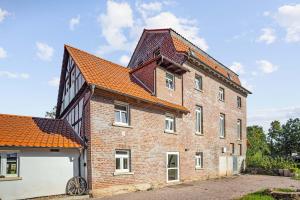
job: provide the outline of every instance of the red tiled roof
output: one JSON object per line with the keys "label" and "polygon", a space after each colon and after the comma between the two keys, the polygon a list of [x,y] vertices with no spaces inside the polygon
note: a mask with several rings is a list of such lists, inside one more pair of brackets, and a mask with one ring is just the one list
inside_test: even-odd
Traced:
{"label": "red tiled roof", "polygon": [[136,82],[130,74],[130,69],[100,58],[76,48],[65,45],[66,49],[72,57],[80,70],[83,76],[88,84],[93,84],[97,87],[101,89],[117,93],[131,97],[154,104],[185,112],[189,112],[186,108],[180,105],[176,104],[163,100],[151,95],[151,93],[145,90],[143,87],[136,83]]}
{"label": "red tiled roof", "polygon": [[0,114],[0,146],[29,147],[40,147],[63,148],[77,148],[81,147],[81,141],[67,121],[58,119],[52,119],[23,116]]}
{"label": "red tiled roof", "polygon": [[232,74],[231,75],[232,81],[239,85],[241,85],[238,75],[237,75],[229,70],[230,69],[226,69],[217,62],[207,56],[200,53],[199,52],[193,45],[187,43],[189,42],[187,41],[184,42],[182,38],[173,34],[171,34],[171,35],[176,51],[181,52],[188,53],[190,49],[194,51],[196,55],[197,58],[204,63],[221,74],[227,78],[228,78],[228,73]]}

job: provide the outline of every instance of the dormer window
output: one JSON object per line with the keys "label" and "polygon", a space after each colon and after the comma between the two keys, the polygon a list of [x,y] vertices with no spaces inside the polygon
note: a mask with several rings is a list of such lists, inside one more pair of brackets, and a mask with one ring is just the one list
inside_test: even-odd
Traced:
{"label": "dormer window", "polygon": [[171,90],[174,90],[175,83],[174,76],[173,74],[167,72],[166,75],[166,87]]}
{"label": "dormer window", "polygon": [[160,53],[160,49],[158,49],[154,51],[153,56],[154,58],[160,56],[161,54]]}
{"label": "dormer window", "polygon": [[229,79],[232,80],[232,75],[229,73],[227,73]]}
{"label": "dormer window", "polygon": [[196,57],[196,55],[195,50],[194,52],[191,48],[189,51],[191,56]]}

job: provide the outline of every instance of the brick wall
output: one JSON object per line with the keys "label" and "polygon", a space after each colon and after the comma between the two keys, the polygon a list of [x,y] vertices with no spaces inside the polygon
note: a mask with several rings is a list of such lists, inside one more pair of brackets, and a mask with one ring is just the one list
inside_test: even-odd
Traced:
{"label": "brick wall", "polygon": [[170,73],[174,75],[174,81],[175,85],[174,90],[168,89],[166,86],[166,76],[167,70],[161,67],[157,67],[156,70],[156,96],[161,99],[163,99],[167,101],[181,105],[182,105],[182,77],[181,75]]}
{"label": "brick wall", "polygon": [[[176,134],[172,134],[164,133],[164,125],[165,113],[170,111],[144,104],[125,97],[121,97],[114,95],[108,95],[98,91],[94,96],[90,103],[91,121],[91,138],[90,138],[92,190],[95,193],[113,188],[123,189],[130,185],[148,183],[157,186],[161,186],[166,185],[166,153],[172,151],[179,152],[180,158],[180,181],[197,180],[219,176],[219,156],[225,155],[229,156],[230,143],[235,143],[235,149],[238,149],[238,144],[243,144],[243,155],[245,155],[246,149],[246,98],[241,95],[243,104],[241,109],[237,108],[236,98],[238,94],[234,91],[206,73],[186,63],[185,66],[191,71],[183,75],[184,90],[183,95],[184,100],[183,105],[191,111],[188,115],[175,113],[176,117]],[[131,167],[134,174],[130,175],[122,175],[114,176],[115,166],[115,149],[131,149]],[[114,118],[114,100],[126,102],[130,104],[130,110],[131,122],[130,127],[126,128],[113,126]],[[203,107],[203,124],[204,134],[200,136],[195,134],[195,105],[199,105]],[[226,136],[224,140],[219,137],[219,114],[223,112],[226,116]],[[200,170],[195,169],[195,152],[203,152],[204,162],[204,168]],[[202,76],[203,80],[203,92],[194,89],[194,83],[195,73]],[[237,119],[242,119],[243,137],[242,141],[238,141],[236,129]],[[221,85],[225,90],[225,102],[218,101],[218,92]],[[229,152],[222,154],[221,147],[227,147]],[[158,86],[159,88],[165,87],[164,83]],[[171,99],[173,103],[176,99]]]}

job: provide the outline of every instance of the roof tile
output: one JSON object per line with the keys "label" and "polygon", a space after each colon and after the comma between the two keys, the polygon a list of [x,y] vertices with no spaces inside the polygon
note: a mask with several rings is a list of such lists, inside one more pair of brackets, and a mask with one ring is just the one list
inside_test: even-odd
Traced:
{"label": "roof tile", "polygon": [[[81,147],[81,141],[72,128],[65,120],[55,119],[40,118],[14,115],[0,114],[0,146],[8,146],[31,147],[56,147],[73,148],[77,148]],[[56,140],[66,141],[65,143],[57,144]]]}

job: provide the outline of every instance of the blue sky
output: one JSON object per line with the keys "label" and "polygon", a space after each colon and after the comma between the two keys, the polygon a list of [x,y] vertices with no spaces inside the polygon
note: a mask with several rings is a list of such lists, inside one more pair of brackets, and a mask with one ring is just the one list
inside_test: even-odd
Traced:
{"label": "blue sky", "polygon": [[255,124],[263,125],[266,129],[271,120],[278,119],[283,122],[290,117],[300,117],[300,94],[299,90],[300,82],[300,61],[299,57],[300,47],[300,1],[285,1],[281,0],[267,1],[254,0],[244,1],[233,0],[229,1],[188,1],[175,1],[171,0],[161,1],[117,1],[60,1],[56,0],[48,1],[28,1],[0,0],[0,89],[1,93],[0,106],[0,113],[42,116],[56,104],[59,78],[63,53],[63,45],[68,44],[90,52],[112,61],[126,65],[143,28],[155,28],[170,27],[189,39],[222,63],[239,73],[244,86],[254,93],[248,97],[248,125]]}

